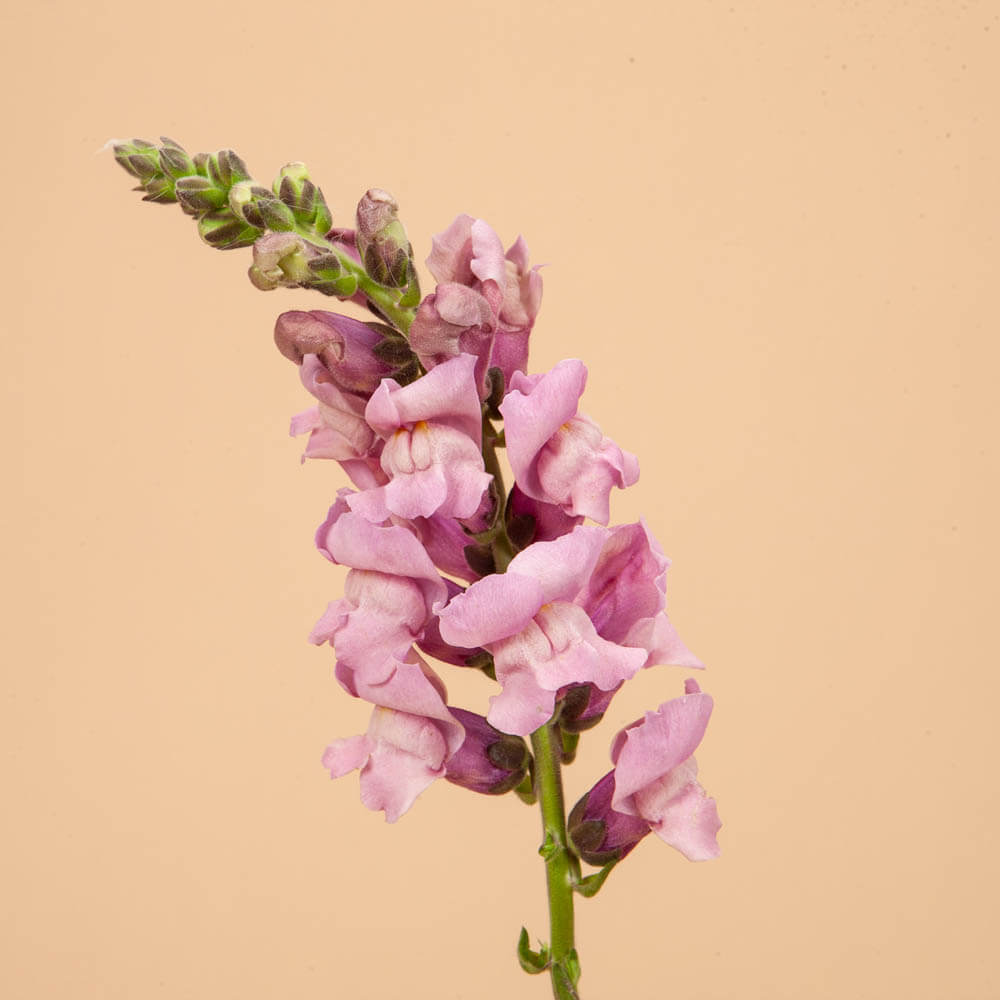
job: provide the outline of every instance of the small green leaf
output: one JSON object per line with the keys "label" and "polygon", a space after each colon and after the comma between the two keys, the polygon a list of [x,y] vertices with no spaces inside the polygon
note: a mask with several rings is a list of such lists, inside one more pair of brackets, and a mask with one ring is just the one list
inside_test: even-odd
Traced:
{"label": "small green leaf", "polygon": [[597,872],[587,876],[577,881],[573,887],[575,891],[586,898],[590,898],[596,895],[606,880],[612,870],[619,861],[615,860],[608,863]]}
{"label": "small green leaf", "polygon": [[543,844],[539,847],[538,852],[542,858],[546,861],[550,860],[557,852],[559,848],[551,832],[547,831]]}
{"label": "small green leaf", "polygon": [[544,972],[549,966],[549,951],[546,945],[540,943],[540,951],[536,952],[530,948],[530,939],[526,928],[522,927],[519,938],[517,949],[519,962],[523,970],[529,974],[534,975]]}

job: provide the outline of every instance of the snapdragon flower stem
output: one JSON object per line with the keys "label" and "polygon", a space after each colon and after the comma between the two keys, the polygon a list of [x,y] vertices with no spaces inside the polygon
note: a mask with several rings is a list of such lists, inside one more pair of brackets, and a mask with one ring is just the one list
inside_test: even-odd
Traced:
{"label": "snapdragon flower stem", "polygon": [[561,776],[561,754],[558,735],[551,721],[533,733],[530,738],[534,755],[536,791],[541,810],[543,826],[543,844],[540,852],[545,860],[550,919],[550,970],[554,997],[558,1000],[580,1000],[572,981],[575,977],[573,969],[577,962],[574,939],[573,873],[575,859],[568,848]]}

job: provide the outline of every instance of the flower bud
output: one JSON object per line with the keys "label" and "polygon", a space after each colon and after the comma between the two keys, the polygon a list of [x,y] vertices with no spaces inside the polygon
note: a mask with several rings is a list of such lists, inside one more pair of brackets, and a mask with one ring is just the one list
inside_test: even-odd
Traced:
{"label": "flower bud", "polygon": [[250,246],[262,233],[261,229],[248,224],[226,209],[207,213],[198,220],[198,233],[204,241],[215,248],[225,250]]}
{"label": "flower bud", "polygon": [[308,266],[305,240],[293,233],[272,233],[259,237],[253,244],[253,263],[247,272],[251,282],[260,290],[272,290],[280,286],[296,287],[309,280],[311,273]]}
{"label": "flower bud", "polygon": [[193,160],[181,146],[173,140],[166,137],[161,137],[162,146],[159,151],[160,169],[175,180],[198,173]]}
{"label": "flower bud", "polygon": [[307,285],[324,294],[344,299],[349,298],[355,294],[358,286],[356,276],[345,272],[342,263],[336,254],[323,253],[318,256],[309,260],[309,266],[312,276]]}
{"label": "flower bud", "polygon": [[611,771],[598,781],[593,788],[582,797],[573,808],[568,818],[567,829],[572,844],[578,855],[588,864],[600,867],[623,858],[650,832],[650,825],[643,819],[617,812],[610,806],[615,788],[615,772]]}
{"label": "flower bud", "polygon": [[298,162],[286,164],[280,171],[273,185],[274,194],[293,212],[296,222],[322,236],[329,230],[332,224],[332,218],[321,191],[310,179],[305,164]]}
{"label": "flower bud", "polygon": [[397,218],[398,205],[392,195],[381,189],[373,188],[368,191],[358,204],[356,237],[358,250],[367,273],[376,281],[385,286],[403,288],[415,280],[412,250],[404,228]]}
{"label": "flower bud", "polygon": [[166,145],[162,148],[141,138],[126,142],[114,144],[115,159],[126,171],[140,181],[138,189],[145,192],[144,201],[172,203],[177,200],[174,190],[175,179],[183,174],[189,166],[192,173],[195,166],[181,148],[170,140],[164,139]]}
{"label": "flower bud", "polygon": [[228,192],[235,184],[250,180],[250,174],[244,161],[232,150],[225,149],[214,153],[198,154],[193,158],[198,172],[209,178],[218,187]]}
{"label": "flower bud", "polygon": [[290,208],[273,195],[271,191],[250,181],[243,181],[234,185],[229,192],[228,200],[231,211],[248,223],[259,228],[272,230],[274,232],[287,232],[295,229],[295,220]]}
{"label": "flower bud", "polygon": [[219,210],[227,204],[227,196],[225,192],[215,187],[209,179],[196,174],[180,178],[175,185],[175,193],[183,210],[189,214],[196,216],[206,212]]}
{"label": "flower bud", "polygon": [[[283,356],[300,365],[307,354],[317,355],[329,374],[329,380],[342,390],[367,397],[377,388],[382,379],[392,373],[393,368],[378,357],[377,350],[383,336],[381,330],[353,318],[320,310],[308,311],[288,311],[281,314],[276,321],[274,332],[275,343]],[[276,238],[272,235],[259,241]]]}
{"label": "flower bud", "polygon": [[571,733],[580,733],[597,725],[601,720],[615,694],[622,687],[621,683],[609,691],[603,691],[591,683],[569,685],[561,689],[557,696],[562,702],[562,710],[559,717],[559,724],[562,729]]}
{"label": "flower bud", "polygon": [[520,784],[527,772],[530,756],[526,743],[521,737],[505,734],[491,726],[482,716],[450,706],[449,711],[465,728],[465,738],[460,748],[447,762],[445,775],[446,779],[465,788],[485,794],[503,794]]}

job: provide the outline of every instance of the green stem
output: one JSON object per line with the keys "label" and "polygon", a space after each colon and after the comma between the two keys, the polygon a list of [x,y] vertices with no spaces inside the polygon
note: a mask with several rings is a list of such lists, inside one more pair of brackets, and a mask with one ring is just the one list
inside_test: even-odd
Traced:
{"label": "green stem", "polygon": [[561,776],[561,754],[559,737],[551,721],[533,733],[530,738],[534,755],[536,790],[542,814],[544,840],[541,852],[545,860],[550,919],[550,947],[553,996],[558,1000],[579,1000],[579,996],[570,980],[577,960],[574,943],[573,875],[575,859],[568,848]]}
{"label": "green stem", "polygon": [[385,287],[374,281],[367,273],[362,265],[356,261],[340,247],[330,243],[321,234],[297,225],[296,232],[306,240],[314,245],[320,246],[336,255],[345,271],[357,279],[358,287],[365,295],[399,331],[406,335],[414,318],[416,309],[399,306],[402,290]]}
{"label": "green stem", "polygon": [[371,279],[360,265],[355,262],[345,254],[343,261],[345,268],[357,277],[359,288],[402,333],[407,333],[415,315],[415,310],[397,305],[401,292],[384,287]]}
{"label": "green stem", "polygon": [[[502,506],[506,500],[506,487],[496,448],[497,434],[491,422],[484,416],[483,423],[483,454],[485,470],[494,478],[498,501]],[[497,573],[503,573],[515,555],[514,548],[507,535],[503,509],[501,510],[494,534],[489,543],[492,549]]]}

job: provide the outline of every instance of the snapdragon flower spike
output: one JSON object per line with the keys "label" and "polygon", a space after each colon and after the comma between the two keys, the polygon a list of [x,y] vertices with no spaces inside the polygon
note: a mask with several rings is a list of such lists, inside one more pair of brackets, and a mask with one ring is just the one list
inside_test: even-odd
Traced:
{"label": "snapdragon flower spike", "polygon": [[510,389],[499,408],[504,418],[507,452],[518,486],[528,497],[560,507],[567,516],[586,516],[606,526],[610,518],[610,492],[613,487],[624,488],[638,481],[639,469],[635,456],[622,450],[601,432],[595,423],[578,412],[578,403],[586,385],[587,369],[578,359],[561,361],[548,373],[527,376],[519,372],[510,380]]}
{"label": "snapdragon flower spike", "polygon": [[447,598],[448,590],[417,538],[403,526],[376,526],[346,508],[351,496],[341,495],[317,533],[317,547],[329,560],[351,567],[346,580],[344,597],[331,603],[310,634],[310,641],[318,645],[329,641],[337,654],[336,675],[343,688],[353,695],[385,706],[389,682],[399,685],[407,678],[399,663],[407,660],[414,643],[422,639],[427,622]]}
{"label": "snapdragon flower spike", "polygon": [[462,787],[484,794],[503,794],[519,785],[527,773],[530,756],[526,743],[521,737],[503,733],[494,728],[481,715],[451,706],[450,712],[463,726],[465,733],[464,741],[459,749],[447,762],[445,777],[449,781]]}
{"label": "snapdragon flower spike", "polygon": [[388,485],[365,491],[350,498],[351,507],[374,522],[382,522],[392,514],[407,519],[437,515],[469,519],[480,511],[491,476],[486,472],[481,451],[482,416],[473,376],[475,357],[460,354],[405,387],[392,379],[384,379],[364,410],[366,423],[385,441],[380,460],[382,469],[389,478]]}
{"label": "snapdragon flower spike", "polygon": [[557,692],[566,685],[589,682],[608,692],[636,673],[647,660],[646,650],[618,645],[601,637],[584,608],[574,602],[588,582],[609,533],[605,528],[579,525],[571,533],[549,542],[535,542],[514,557],[505,573],[486,576],[452,599],[440,613],[440,632],[447,642],[462,646],[482,646],[493,654],[497,679],[503,687],[499,695],[493,696],[487,718],[498,730],[517,735],[528,735],[552,717]]}
{"label": "snapdragon flower spike", "polygon": [[445,232],[435,236],[427,264],[438,283],[436,290],[422,301],[409,332],[412,345],[428,369],[462,352],[477,356],[476,375],[480,397],[485,399],[490,390],[488,370],[497,366],[508,383],[514,372],[526,370],[529,338],[541,301],[542,280],[537,267],[529,269],[527,248],[520,236],[505,255],[500,239],[486,222],[460,214]]}
{"label": "snapdragon flower spike", "polygon": [[447,708],[443,686],[420,658],[412,655],[407,676],[411,678],[420,672],[432,680],[429,684],[394,688],[388,704],[375,704],[368,731],[362,735],[335,741],[324,751],[323,764],[335,779],[360,768],[361,800],[371,810],[384,810],[386,822],[394,822],[409,809],[419,794],[436,779],[445,775],[446,765],[463,744],[464,734],[463,726]]}
{"label": "snapdragon flower spike", "polygon": [[699,861],[717,857],[720,850],[715,836],[721,827],[715,803],[697,781],[698,767],[693,755],[704,734],[713,705],[711,697],[703,693],[693,678],[685,682],[685,695],[667,702],[619,732],[612,744],[611,756],[614,763],[614,788],[609,807],[615,812],[644,820],[658,837],[677,849],[690,860]]}

